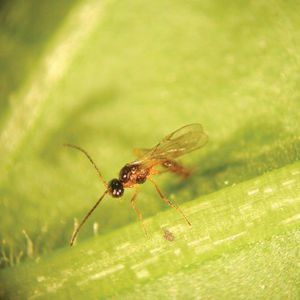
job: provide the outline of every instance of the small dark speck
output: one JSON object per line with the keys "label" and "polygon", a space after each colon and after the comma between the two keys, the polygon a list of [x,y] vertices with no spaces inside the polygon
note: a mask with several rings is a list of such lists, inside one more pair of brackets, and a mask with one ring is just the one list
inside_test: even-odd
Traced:
{"label": "small dark speck", "polygon": [[170,241],[174,241],[175,239],[175,237],[172,232],[171,232],[167,229],[164,228],[163,230],[164,234],[163,236],[166,240]]}

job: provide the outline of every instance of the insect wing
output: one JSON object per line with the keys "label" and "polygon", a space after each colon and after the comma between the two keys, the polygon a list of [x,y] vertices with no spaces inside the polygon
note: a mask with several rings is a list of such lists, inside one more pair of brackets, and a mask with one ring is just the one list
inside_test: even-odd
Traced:
{"label": "insect wing", "polygon": [[140,148],[137,148],[133,149],[133,154],[138,158],[142,158],[146,156],[152,149]]}
{"label": "insect wing", "polygon": [[208,136],[204,132],[202,126],[199,124],[192,124],[182,127],[168,135],[160,142],[153,148],[149,150],[145,149],[140,149],[140,153],[144,153],[144,156],[140,158],[140,161],[145,163],[146,165],[159,163],[167,159],[175,159],[185,154],[200,148],[206,144],[208,140]]}

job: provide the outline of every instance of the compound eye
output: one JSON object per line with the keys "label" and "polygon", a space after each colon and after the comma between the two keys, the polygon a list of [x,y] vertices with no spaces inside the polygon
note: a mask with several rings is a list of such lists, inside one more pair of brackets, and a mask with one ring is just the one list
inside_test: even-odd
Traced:
{"label": "compound eye", "polygon": [[109,194],[110,192],[111,196],[117,198],[122,196],[124,192],[124,188],[122,182],[120,180],[116,179],[112,179],[109,183],[108,186]]}

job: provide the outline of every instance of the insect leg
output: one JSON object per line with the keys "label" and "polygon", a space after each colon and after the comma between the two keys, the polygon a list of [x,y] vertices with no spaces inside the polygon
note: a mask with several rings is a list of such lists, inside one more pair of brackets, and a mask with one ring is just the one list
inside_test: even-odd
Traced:
{"label": "insect leg", "polygon": [[136,186],[135,191],[131,200],[131,204],[136,213],[137,214],[142,226],[144,232],[146,236],[147,238],[148,236],[148,235],[145,224],[144,225],[142,214],[138,207],[137,208],[136,203],[138,192],[139,191],[137,187]]}
{"label": "insect leg", "polygon": [[191,224],[183,212],[178,206],[176,203],[172,203],[171,201],[166,198],[166,197],[160,190],[156,183],[150,178],[149,177],[150,182],[154,185],[158,193],[164,202],[168,205],[176,209],[183,217],[187,223],[187,224],[191,226]]}

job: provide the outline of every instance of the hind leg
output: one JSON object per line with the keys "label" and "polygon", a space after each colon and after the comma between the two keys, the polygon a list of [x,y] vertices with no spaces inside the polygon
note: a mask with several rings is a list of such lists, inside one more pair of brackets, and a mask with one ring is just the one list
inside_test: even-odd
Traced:
{"label": "hind leg", "polygon": [[165,203],[170,206],[176,209],[183,217],[187,223],[187,224],[191,226],[191,224],[189,220],[187,218],[183,212],[177,205],[178,204],[173,203],[169,200],[166,197],[160,190],[156,183],[150,177],[149,179],[152,184],[153,184],[157,191],[160,196]]}

